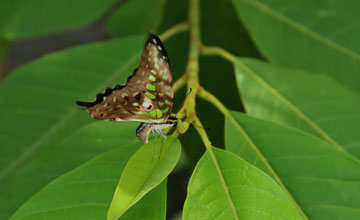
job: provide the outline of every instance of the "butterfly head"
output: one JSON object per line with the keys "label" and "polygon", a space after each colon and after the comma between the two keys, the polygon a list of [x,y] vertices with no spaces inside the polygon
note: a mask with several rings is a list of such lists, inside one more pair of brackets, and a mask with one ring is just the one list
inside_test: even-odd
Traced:
{"label": "butterfly head", "polygon": [[166,122],[160,123],[141,123],[137,129],[136,130],[136,135],[143,143],[147,144],[150,133],[153,132],[155,137],[155,131],[161,135],[163,136],[165,135],[161,132],[165,129],[171,127],[176,126],[177,122],[177,119],[175,118],[169,117],[169,118]]}

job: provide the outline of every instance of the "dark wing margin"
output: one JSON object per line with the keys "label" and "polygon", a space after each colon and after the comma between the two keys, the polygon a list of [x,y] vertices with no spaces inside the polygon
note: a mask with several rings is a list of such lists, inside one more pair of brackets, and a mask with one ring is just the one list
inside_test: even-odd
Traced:
{"label": "dark wing margin", "polygon": [[121,85],[117,85],[113,88],[107,88],[105,91],[105,92],[97,94],[95,100],[90,102],[78,101],[76,101],[76,103],[78,106],[85,107],[92,107],[96,105],[97,104],[101,103],[104,99],[106,97],[113,93],[115,90],[119,90],[125,87],[126,86]]}
{"label": "dark wing margin", "polygon": [[119,90],[125,87],[130,80],[136,72],[138,69],[139,68],[135,68],[132,74],[128,77],[127,82],[125,85],[117,85],[113,88],[108,88],[102,93],[98,93],[95,100],[90,102],[80,101],[76,101],[76,103],[78,106],[85,107],[92,107],[96,105],[97,104],[101,103],[104,99],[106,97],[113,93],[114,91]]}
{"label": "dark wing margin", "polygon": [[[167,61],[169,65],[169,67],[171,67],[167,52],[166,51],[165,47],[159,37],[154,34],[150,32],[149,35],[149,36],[146,42],[145,46],[145,48],[148,43],[155,44],[161,47],[161,51],[162,55],[164,55],[165,56]],[[155,39],[155,43],[154,41]]]}

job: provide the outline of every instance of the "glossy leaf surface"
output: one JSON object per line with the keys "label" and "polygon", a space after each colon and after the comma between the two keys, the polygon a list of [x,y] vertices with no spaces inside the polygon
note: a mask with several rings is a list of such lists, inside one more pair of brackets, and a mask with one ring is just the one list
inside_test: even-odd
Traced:
{"label": "glossy leaf surface", "polygon": [[317,1],[309,0],[281,1],[283,0],[233,0],[234,5],[238,14],[248,29],[254,41],[264,56],[268,58],[272,62],[305,70],[324,74],[332,77],[355,91],[360,92],[360,44],[358,38],[360,31],[358,24],[360,17],[360,2],[352,0]]}
{"label": "glossy leaf surface", "polygon": [[275,181],[267,175],[255,167],[251,165],[239,157],[229,152],[213,147],[214,157],[207,151],[199,161],[193,173],[189,183],[187,199],[185,203],[183,215],[183,220],[194,219],[222,219],[226,220],[237,219],[244,219],[248,220],[255,219],[302,219],[300,215],[288,197]]}
{"label": "glossy leaf surface", "polygon": [[255,164],[263,164],[262,169],[269,173],[288,191],[288,195],[292,197],[297,202],[299,211],[304,212],[308,219],[318,220],[327,219],[332,220],[343,219],[357,219],[360,213],[360,198],[357,193],[360,186],[360,162],[356,158],[326,142],[297,129],[285,126],[272,122],[254,118],[245,115],[237,112],[232,112],[230,117],[226,118],[226,148],[247,160],[249,162]]}
{"label": "glossy leaf surface", "polygon": [[360,136],[358,131],[360,130],[360,98],[357,94],[333,80],[325,76],[315,75],[310,73],[297,70],[284,68],[258,61],[246,59],[239,59],[235,67],[237,81],[238,87],[248,114],[262,118],[276,121],[301,129],[325,140],[341,149],[346,150],[360,159]]}

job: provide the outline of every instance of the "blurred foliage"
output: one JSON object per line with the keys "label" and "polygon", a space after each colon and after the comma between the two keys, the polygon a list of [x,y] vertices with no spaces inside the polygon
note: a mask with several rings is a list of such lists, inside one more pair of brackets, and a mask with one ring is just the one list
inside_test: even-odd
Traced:
{"label": "blurred foliage", "polygon": [[160,24],[164,10],[166,0],[133,0],[131,1],[126,1],[117,9],[111,13],[105,22],[105,26],[108,31],[115,37],[119,37],[128,35],[143,34],[145,35],[149,33],[149,31],[156,32]]}
{"label": "blurred foliage", "polygon": [[78,28],[91,23],[100,17],[116,3],[116,0],[104,0],[100,1],[94,0],[67,0],[57,1],[35,0],[31,1],[21,0],[17,1],[7,0],[1,0],[0,15],[0,38],[10,41],[43,35],[53,34],[60,31],[64,31]]}

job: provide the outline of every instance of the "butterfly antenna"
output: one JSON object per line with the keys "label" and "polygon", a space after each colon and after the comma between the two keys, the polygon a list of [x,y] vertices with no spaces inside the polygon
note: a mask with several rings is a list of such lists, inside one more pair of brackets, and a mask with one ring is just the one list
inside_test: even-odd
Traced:
{"label": "butterfly antenna", "polygon": [[[186,95],[184,101],[185,103],[186,98],[191,94],[192,90],[192,88],[189,88],[189,91]],[[183,102],[183,104],[184,104],[184,103]]]}
{"label": "butterfly antenna", "polygon": [[192,93],[192,88],[189,88],[189,91],[186,97],[189,95],[190,95],[191,91]]}
{"label": "butterfly antenna", "polygon": [[186,95],[181,106],[183,106],[185,103],[187,97],[191,94],[192,90],[192,88],[189,88],[189,91]]}

